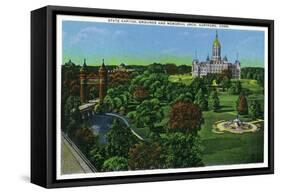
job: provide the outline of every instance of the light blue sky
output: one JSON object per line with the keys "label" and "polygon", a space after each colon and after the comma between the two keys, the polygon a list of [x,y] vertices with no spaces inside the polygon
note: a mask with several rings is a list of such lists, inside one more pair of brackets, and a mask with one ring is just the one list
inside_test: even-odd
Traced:
{"label": "light blue sky", "polygon": [[[197,50],[197,55],[200,60],[205,60],[208,53],[211,55],[212,43],[215,37],[215,29],[197,28],[191,28],[146,25],[118,24],[90,22],[68,21],[63,21],[62,29],[63,37],[63,64],[70,59],[78,64],[83,63],[83,59],[86,58],[89,65],[100,65],[103,57],[108,65],[117,65],[121,63],[130,64],[143,65],[150,64],[154,62],[184,64],[190,64]],[[219,29],[218,33],[222,48],[222,56],[227,55],[229,61],[234,61],[238,52],[242,66],[263,66],[264,56],[264,32],[259,31],[237,30],[230,29],[224,30]]]}

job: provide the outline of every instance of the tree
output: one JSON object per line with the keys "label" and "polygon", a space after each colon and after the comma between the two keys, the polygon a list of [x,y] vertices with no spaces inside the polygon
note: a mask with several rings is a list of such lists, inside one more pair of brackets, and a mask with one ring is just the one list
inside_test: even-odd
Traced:
{"label": "tree", "polygon": [[78,107],[75,108],[71,110],[73,111],[70,112],[70,116],[69,121],[66,126],[66,131],[65,129],[66,134],[70,135],[68,136],[73,136],[75,132],[75,130],[76,130],[81,127],[82,121],[82,117],[80,111]]}
{"label": "tree", "polygon": [[129,162],[128,160],[129,167],[131,170],[152,169],[159,168],[160,166],[160,160],[161,148],[159,144],[157,143],[152,143],[142,142],[137,144],[129,150]]}
{"label": "tree", "polygon": [[165,73],[165,70],[163,65],[159,63],[152,63],[154,64],[150,64],[147,69],[148,72],[151,73]]}
{"label": "tree", "polygon": [[251,71],[249,71],[248,73],[247,71],[246,78],[248,79],[252,79],[253,75]]}
{"label": "tree", "polygon": [[136,123],[138,127],[149,127],[152,131],[154,128],[156,126],[154,125],[162,121],[163,116],[163,111],[160,105],[160,101],[158,99],[154,98],[155,99],[148,100],[144,100],[141,104],[136,107]]}
{"label": "tree", "polygon": [[162,152],[161,154],[162,168],[179,168],[190,167],[203,166],[203,163],[201,158],[202,152],[202,150],[200,146],[200,141],[199,136],[192,134],[184,134],[180,132],[175,132],[177,133],[168,133],[161,135],[161,140]]}
{"label": "tree", "polygon": [[127,116],[130,121],[133,121],[136,117],[136,112],[134,111],[127,113]]}
{"label": "tree", "polygon": [[150,83],[149,89],[150,87],[150,93],[153,94],[154,98],[155,96],[155,94],[154,94],[157,89],[161,88],[162,85],[160,81],[156,80],[158,81],[156,81],[151,84]]}
{"label": "tree", "polygon": [[231,86],[228,91],[230,95],[231,94],[233,95],[236,94],[236,90],[234,85],[231,85]]}
{"label": "tree", "polygon": [[70,95],[75,96],[79,96],[80,92],[80,89],[79,80],[74,80],[70,82],[70,87],[69,85],[70,89]]}
{"label": "tree", "polygon": [[208,110],[208,103],[206,95],[203,91],[204,90],[200,89],[199,90],[195,97],[195,104],[197,104],[201,109],[201,110],[205,111],[203,110]]}
{"label": "tree", "polygon": [[96,87],[91,87],[89,90],[89,99],[94,99],[98,97],[98,89],[97,91]]}
{"label": "tree", "polygon": [[101,114],[102,112],[102,108],[100,103],[99,103],[97,104],[96,104],[94,108],[94,112],[97,114]]}
{"label": "tree", "polygon": [[231,85],[231,83],[230,79],[226,76],[224,76],[221,82],[221,86],[224,92],[226,90],[224,89],[229,89]]}
{"label": "tree", "polygon": [[111,96],[107,95],[106,95],[103,101],[103,103],[107,105],[108,109],[108,111],[112,111],[115,107],[114,101]]}
{"label": "tree", "polygon": [[160,99],[158,100],[163,100],[165,97],[165,86],[162,86],[160,87],[155,90],[153,95],[154,97]]}
{"label": "tree", "polygon": [[165,66],[165,71],[166,69],[167,74],[171,75],[178,74],[178,68],[175,64],[171,63],[167,63]]}
{"label": "tree", "polygon": [[214,90],[211,95],[210,103],[213,111],[216,112],[219,110],[220,106],[220,102],[217,91],[215,90]]}
{"label": "tree", "polygon": [[252,102],[249,107],[249,114],[251,117],[251,118],[255,120],[255,119],[260,118],[260,117],[262,114],[261,106],[260,105],[257,100],[256,100],[252,101]]}
{"label": "tree", "polygon": [[207,91],[209,87],[210,89],[213,83],[214,80],[215,82],[216,74],[209,74],[211,73],[208,74],[202,78],[203,80],[204,85],[208,86],[207,89]]}
{"label": "tree", "polygon": [[79,107],[80,103],[80,98],[76,96],[69,96],[66,101],[64,108],[64,111],[66,115],[64,116],[68,117],[64,119],[68,120],[70,115],[71,110],[72,112],[74,108]]}
{"label": "tree", "polygon": [[240,94],[242,91],[242,86],[240,81],[237,81],[235,84],[235,92],[236,94]]}
{"label": "tree", "polygon": [[200,130],[203,119],[202,118],[202,113],[199,107],[194,104],[190,102],[186,102],[178,101],[172,106],[170,116],[169,125],[171,130],[174,131],[180,131],[186,133],[197,133],[198,130]]}
{"label": "tree", "polygon": [[134,91],[133,95],[134,97],[137,101],[141,101],[147,98],[149,95],[148,91],[143,87],[142,86],[138,86]]}
{"label": "tree", "polygon": [[113,99],[114,103],[114,107],[118,109],[122,106],[122,101],[120,97],[116,97]]}
{"label": "tree", "polygon": [[221,76],[224,77],[228,77],[226,78],[230,79],[232,78],[232,74],[231,69],[224,69],[223,71],[222,69]]}
{"label": "tree", "polygon": [[123,94],[120,95],[120,98],[122,102],[122,106],[127,107],[129,100],[127,95],[123,93]]}
{"label": "tree", "polygon": [[103,171],[123,171],[128,170],[128,162],[126,158],[122,157],[115,156],[110,158],[105,161],[104,160],[103,167]]}
{"label": "tree", "polygon": [[263,74],[259,74],[257,77],[257,81],[260,86],[264,87],[264,75]]}
{"label": "tree", "polygon": [[107,93],[107,94],[102,102],[106,105],[107,111],[119,111],[120,113],[121,106],[125,111],[127,107],[129,102],[131,99],[131,94],[127,91],[127,87],[126,87],[122,85],[120,86],[115,86],[114,88],[110,88]]}
{"label": "tree", "polygon": [[130,82],[131,78],[130,73],[126,71],[117,71],[119,70],[115,71],[111,73],[110,74],[109,84],[112,88],[113,87],[120,85],[128,84]]}
{"label": "tree", "polygon": [[89,128],[85,127],[82,128],[78,129],[77,129],[73,138],[73,139],[76,144],[81,150],[84,154],[88,155],[92,147],[92,146],[96,144],[98,140],[97,138]]}
{"label": "tree", "polygon": [[230,87],[229,92],[231,94],[240,94],[243,90],[242,86],[240,81],[236,81],[238,82],[234,82],[236,83]]}
{"label": "tree", "polygon": [[187,93],[183,93],[178,96],[172,103],[172,104],[179,101],[192,102],[192,94],[188,92]]}
{"label": "tree", "polygon": [[178,66],[178,73],[183,74],[191,73],[192,67],[191,66],[183,65],[185,64]]}
{"label": "tree", "polygon": [[192,82],[190,86],[194,94],[194,95],[198,93],[200,89],[201,90],[204,91],[202,92],[206,94],[207,92],[207,88],[205,83],[204,85],[204,82],[202,78],[196,77]]}
{"label": "tree", "polygon": [[133,78],[129,87],[129,91],[133,94],[134,99],[140,102],[144,100],[149,98],[151,96],[162,100],[166,100],[168,91],[167,90],[169,84],[171,84],[168,79],[170,77],[166,74],[162,73],[156,73],[145,71],[144,73]]}
{"label": "tree", "polygon": [[120,120],[114,120],[112,125],[109,131],[107,132],[106,137],[107,141],[106,150],[107,154],[109,157],[118,156],[127,158],[129,149],[135,142],[136,141],[135,137],[129,128],[123,124],[122,124]]}
{"label": "tree", "polygon": [[79,109],[80,102],[80,98],[76,96],[69,96],[64,106],[64,127],[65,127],[64,131],[67,133],[72,133],[70,132],[74,129],[77,129],[81,123],[81,115]]}
{"label": "tree", "polygon": [[241,71],[241,78],[244,79],[253,79],[257,80],[257,81],[263,88],[264,74],[264,68],[256,67],[245,67],[247,68],[242,68]]}
{"label": "tree", "polygon": [[248,114],[248,106],[247,99],[244,94],[241,94],[238,99],[237,104],[237,110],[239,114],[244,115]]}
{"label": "tree", "polygon": [[105,151],[102,146],[102,148],[101,148],[97,146],[96,147],[92,149],[89,153],[89,158],[91,162],[95,167],[98,170],[102,170],[103,165],[105,158]]}

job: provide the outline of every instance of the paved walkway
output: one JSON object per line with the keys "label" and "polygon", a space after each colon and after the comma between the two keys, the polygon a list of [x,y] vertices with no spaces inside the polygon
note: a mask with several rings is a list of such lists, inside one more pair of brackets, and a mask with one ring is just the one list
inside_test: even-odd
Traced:
{"label": "paved walkway", "polygon": [[139,139],[142,141],[144,141],[144,139],[135,131],[136,130],[132,128],[129,123],[126,117],[113,113],[105,113],[105,115],[116,117],[122,120],[129,129],[130,127],[131,132]]}
{"label": "paved walkway", "polygon": [[93,172],[81,157],[77,152],[70,144],[62,134],[62,142],[61,140],[62,148],[62,153],[61,162],[62,174],[68,174],[87,173],[91,173]]}

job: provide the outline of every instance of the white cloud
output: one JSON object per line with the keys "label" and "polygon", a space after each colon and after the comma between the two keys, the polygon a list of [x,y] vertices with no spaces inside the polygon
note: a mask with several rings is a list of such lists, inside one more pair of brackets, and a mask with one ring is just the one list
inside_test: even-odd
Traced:
{"label": "white cloud", "polygon": [[91,27],[87,27],[80,30],[80,33],[107,33],[109,32],[105,29],[99,28],[93,26]]}
{"label": "white cloud", "polygon": [[90,36],[96,34],[103,34],[105,35],[109,33],[109,31],[105,29],[101,28],[96,28],[98,27],[90,26],[92,27],[87,27],[82,29],[74,36],[70,42],[73,44],[75,44],[81,41],[81,40],[85,40]]}
{"label": "white cloud", "polygon": [[83,40],[87,40],[89,37],[97,34],[99,35],[108,36],[108,37],[110,36],[114,38],[118,38],[122,36],[126,36],[127,34],[127,32],[122,30],[109,31],[109,30],[102,28],[100,28],[93,26],[89,27],[87,27],[82,29],[74,36],[70,42],[72,43],[70,44],[75,44]]}

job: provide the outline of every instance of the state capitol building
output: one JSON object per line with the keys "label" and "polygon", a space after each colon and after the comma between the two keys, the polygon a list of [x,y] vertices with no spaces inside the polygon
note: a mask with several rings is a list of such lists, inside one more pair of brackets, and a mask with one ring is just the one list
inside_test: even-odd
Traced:
{"label": "state capitol building", "polygon": [[215,40],[213,42],[212,52],[212,56],[210,59],[209,55],[207,56],[206,61],[201,61],[201,62],[196,58],[193,60],[192,65],[192,73],[193,77],[199,77],[204,76],[208,74],[218,74],[222,73],[223,70],[230,70],[233,79],[240,79],[240,62],[237,58],[234,63],[229,62],[226,56],[222,59],[221,56],[221,46],[220,42],[218,38],[218,33],[216,32]]}

